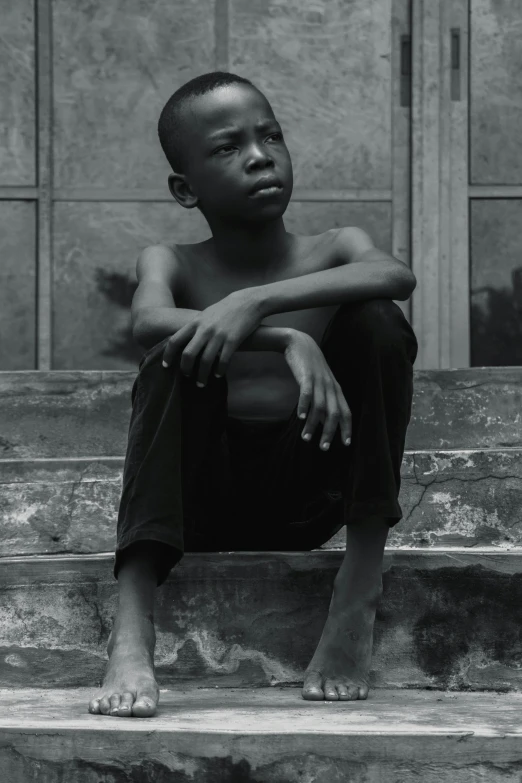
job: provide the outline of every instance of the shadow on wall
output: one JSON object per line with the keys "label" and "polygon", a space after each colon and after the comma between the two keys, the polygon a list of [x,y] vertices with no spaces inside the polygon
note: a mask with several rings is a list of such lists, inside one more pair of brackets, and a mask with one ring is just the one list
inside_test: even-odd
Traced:
{"label": "shadow on wall", "polygon": [[111,273],[104,269],[96,268],[96,288],[112,306],[109,310],[114,311],[114,305],[122,309],[122,315],[127,316],[127,326],[124,330],[115,328],[108,346],[101,350],[102,355],[125,360],[134,364],[137,370],[145,349],[137,344],[132,335],[132,326],[130,318],[130,312],[133,296],[138,286],[137,282],[130,280],[127,276],[115,272]]}
{"label": "shadow on wall", "polygon": [[512,269],[512,288],[501,288],[483,287],[472,291],[471,318],[470,328],[471,334],[471,366],[522,366],[522,268]]}

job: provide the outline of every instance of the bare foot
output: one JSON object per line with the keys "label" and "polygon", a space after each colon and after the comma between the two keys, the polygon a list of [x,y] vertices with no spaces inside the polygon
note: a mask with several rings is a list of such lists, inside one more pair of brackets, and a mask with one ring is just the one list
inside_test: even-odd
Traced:
{"label": "bare foot", "polygon": [[109,663],[103,684],[98,693],[90,702],[88,709],[90,713],[108,715],[119,717],[149,717],[154,715],[159,699],[159,690],[154,673],[154,651],[156,639],[153,622],[146,617],[140,617],[122,627],[117,620],[109,638],[107,649],[109,656]]}
{"label": "bare foot", "polygon": [[382,587],[366,591],[366,595],[354,595],[354,591],[348,591],[336,582],[328,616],[322,635],[315,653],[305,673],[302,697],[308,700],[345,700],[366,699],[369,691],[368,677],[370,668],[375,615],[378,602],[382,592]]}

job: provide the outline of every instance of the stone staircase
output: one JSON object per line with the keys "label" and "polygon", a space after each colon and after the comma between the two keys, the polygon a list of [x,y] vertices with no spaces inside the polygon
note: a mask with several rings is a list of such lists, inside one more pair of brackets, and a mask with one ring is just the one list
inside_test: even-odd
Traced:
{"label": "stone staircase", "polygon": [[402,470],[401,503],[405,517],[389,536],[384,565],[384,596],[377,613],[369,699],[355,702],[305,702],[300,695],[303,672],[314,651],[326,617],[335,574],[342,558],[344,530],[319,550],[304,552],[187,554],[156,595],[156,671],[162,694],[157,714],[148,720],[89,715],[87,704],[106,672],[106,645],[117,603],[117,584],[112,575],[115,530],[130,412],[130,393],[135,371],[0,371],[0,679],[0,779],[16,783],[170,781],[205,783],[418,783],[522,782],[522,444],[522,367],[492,368],[415,372],[415,395]]}

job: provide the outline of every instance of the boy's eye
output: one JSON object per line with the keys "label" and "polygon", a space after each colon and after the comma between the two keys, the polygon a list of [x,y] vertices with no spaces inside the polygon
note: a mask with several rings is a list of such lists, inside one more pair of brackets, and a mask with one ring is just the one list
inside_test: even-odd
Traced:
{"label": "boy's eye", "polygon": [[[216,154],[226,150],[233,149],[233,145],[226,145],[216,150],[214,154]],[[283,138],[281,132],[275,132],[269,136],[269,138],[273,138],[275,136],[280,138],[281,139]]]}

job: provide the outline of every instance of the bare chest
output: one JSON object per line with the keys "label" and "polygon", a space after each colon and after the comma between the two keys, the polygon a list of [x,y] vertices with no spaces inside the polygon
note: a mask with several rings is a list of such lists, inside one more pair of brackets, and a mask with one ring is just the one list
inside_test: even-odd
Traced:
{"label": "bare chest", "polygon": [[[298,386],[282,354],[272,351],[237,351],[231,358],[227,373],[229,414],[238,418],[282,419],[288,415],[297,402],[299,391]],[[237,290],[293,278],[332,267],[327,253],[318,252],[318,247],[311,244],[303,246],[303,256],[287,269],[283,275],[269,280],[246,274],[239,279],[217,277],[210,267],[203,264],[185,262],[182,286],[178,296],[179,306],[191,309],[203,310]],[[273,314],[263,319],[261,326],[288,327],[310,334],[319,345],[330,320],[337,310],[338,304]],[[304,240],[317,240],[317,237],[305,237]]]}
{"label": "bare chest", "polygon": [[[262,273],[248,273],[248,269],[240,276],[228,276],[218,275],[212,265],[195,255],[191,257],[186,253],[182,265],[183,272],[178,297],[179,306],[191,309],[203,310],[234,292],[246,288],[287,280],[333,267],[332,253],[322,252],[332,242],[330,231],[318,237],[302,237],[300,252],[279,274],[271,277]],[[317,307],[272,314],[263,319],[262,325],[293,328],[306,332],[319,342],[328,322],[337,309],[339,305]],[[267,352],[247,352],[261,354]]]}

